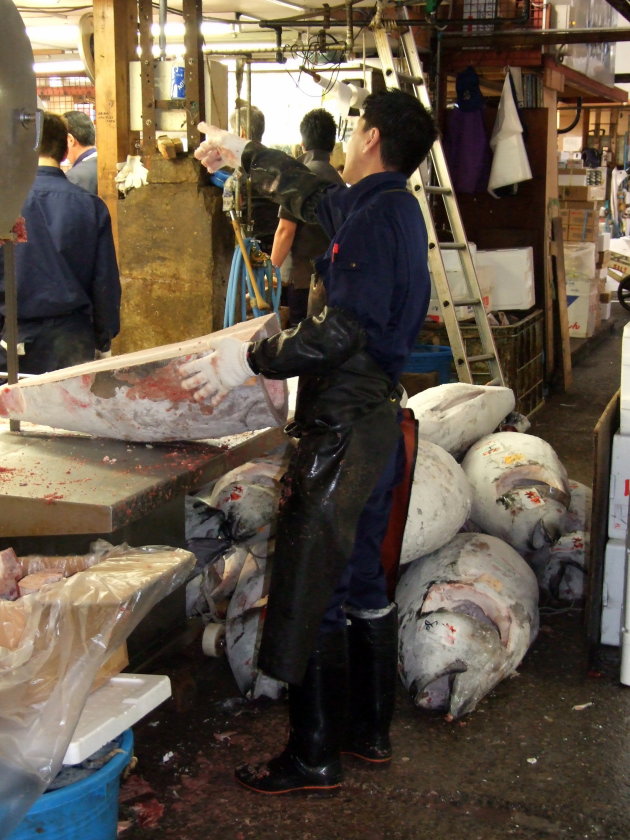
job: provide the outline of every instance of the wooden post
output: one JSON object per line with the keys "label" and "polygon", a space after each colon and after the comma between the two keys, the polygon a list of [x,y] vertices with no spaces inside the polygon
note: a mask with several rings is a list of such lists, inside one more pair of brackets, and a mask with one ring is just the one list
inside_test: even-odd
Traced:
{"label": "wooden post", "polygon": [[135,152],[130,146],[129,115],[129,62],[135,48],[137,23],[136,0],[93,0],[94,26],[95,78],[96,101],[95,105],[98,157],[98,191],[110,210],[115,241],[118,245],[117,214],[118,193],[114,178],[117,172],[116,162],[125,161],[128,154]]}
{"label": "wooden post", "polygon": [[141,52],[141,66],[142,130],[142,151],[145,167],[150,168],[151,159],[156,149],[156,117],[155,94],[154,59],[152,54],[153,38],[151,32],[151,26],[153,19],[153,10],[151,0],[139,0],[138,4],[139,22],[139,36]]}
{"label": "wooden post", "polygon": [[[549,208],[555,206],[558,198],[557,153],[557,93],[555,89],[543,87],[543,98],[544,106],[548,111],[546,146],[547,150],[546,158],[545,199],[546,217],[543,221],[547,242],[550,238],[551,224]],[[555,367],[555,351],[556,341],[554,333],[553,300],[553,283],[551,260],[545,254],[543,283],[544,295],[543,305],[544,315],[545,357],[545,378],[548,380],[552,378]]]}

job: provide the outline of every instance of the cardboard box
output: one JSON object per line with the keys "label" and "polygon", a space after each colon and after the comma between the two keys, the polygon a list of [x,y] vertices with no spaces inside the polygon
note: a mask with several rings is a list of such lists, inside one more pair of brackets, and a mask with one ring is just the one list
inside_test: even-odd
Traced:
{"label": "cardboard box", "polygon": [[559,186],[559,199],[563,201],[605,201],[605,186],[603,185],[579,186]]}
{"label": "cardboard box", "polygon": [[601,202],[596,200],[592,201],[582,200],[560,200],[559,205],[560,211],[565,210],[591,210],[598,214],[599,212]]}
{"label": "cardboard box", "polygon": [[569,331],[570,337],[586,338],[594,334],[596,326],[599,307],[598,291],[595,286],[588,294],[581,294],[577,295],[567,294],[567,311]]}
{"label": "cardboard box", "polygon": [[620,539],[612,539],[607,542],[604,557],[604,571],[602,589],[602,602],[600,642],[607,645],[620,646],[623,617],[622,613],[624,596],[626,556],[625,540]]}
{"label": "cardboard box", "polygon": [[532,308],[535,304],[533,252],[532,247],[508,249],[484,250],[477,250],[476,263],[481,272],[488,272],[488,276],[493,276],[493,282],[491,294],[492,311],[505,310],[526,310]]}

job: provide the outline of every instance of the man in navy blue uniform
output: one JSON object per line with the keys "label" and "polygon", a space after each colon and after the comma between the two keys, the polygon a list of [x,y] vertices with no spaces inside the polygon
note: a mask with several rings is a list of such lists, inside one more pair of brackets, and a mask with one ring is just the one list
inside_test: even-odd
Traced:
{"label": "man in navy blue uniform", "polygon": [[[66,156],[68,131],[65,121],[58,115],[45,112],[36,178],[22,210],[26,225],[27,241],[15,245],[15,267],[17,290],[18,342],[24,344],[24,354],[19,356],[19,372],[38,374],[95,359],[95,351],[109,352],[112,338],[118,334],[121,290],[109,212],[101,198],[69,182],[59,166]],[[0,248],[0,326],[4,321],[4,261]],[[0,347],[0,369],[6,370],[6,353]]]}
{"label": "man in navy blue uniform", "polygon": [[397,381],[426,315],[430,291],[426,230],[418,204],[405,183],[427,154],[437,135],[431,116],[414,97],[397,90],[371,94],[348,146],[343,178],[350,187],[331,185],[283,154],[212,128],[195,154],[211,171],[230,162],[242,165],[257,189],[306,222],[318,221],[331,239],[326,253],[314,262],[326,288],[327,304],[319,315],[308,316],[296,327],[250,345],[226,337],[214,353],[182,365],[183,384],[201,400],[219,401],[224,393],[254,373],[277,379],[300,375],[294,420],[286,430],[299,440],[286,475],[280,505],[269,598],[258,662],[264,672],[289,684],[290,737],[284,752],[267,763],[237,768],[236,779],[247,788],[272,795],[304,790],[329,791],[342,783],[341,752],[349,753],[374,766],[391,760],[389,729],[394,707],[397,666],[397,618],[395,605],[390,603],[380,553],[390,511],[392,491],[401,478],[403,454]]}

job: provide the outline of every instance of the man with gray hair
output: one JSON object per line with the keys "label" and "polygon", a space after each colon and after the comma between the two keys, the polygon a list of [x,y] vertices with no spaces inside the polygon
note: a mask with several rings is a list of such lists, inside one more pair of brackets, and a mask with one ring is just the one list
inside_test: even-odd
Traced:
{"label": "man with gray hair", "polygon": [[87,114],[80,111],[68,111],[63,114],[68,126],[68,146],[67,159],[72,165],[71,169],[65,174],[68,180],[94,194],[98,193],[97,176],[97,150],[95,146],[95,129],[94,124]]}

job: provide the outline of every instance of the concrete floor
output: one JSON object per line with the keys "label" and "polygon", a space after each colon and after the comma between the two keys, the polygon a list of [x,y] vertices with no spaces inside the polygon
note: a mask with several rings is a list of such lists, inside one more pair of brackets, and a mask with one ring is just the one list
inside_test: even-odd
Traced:
{"label": "concrete floor", "polygon": [[[626,840],[630,835],[630,690],[618,683],[617,649],[608,649],[607,666],[590,672],[581,611],[580,609],[542,611],[540,633],[515,677],[503,682],[483,700],[472,714],[456,724],[413,708],[401,685],[392,733],[396,756],[389,769],[371,770],[347,762],[345,786],[337,796],[323,799],[314,796],[266,797],[243,791],[232,779],[233,768],[245,760],[268,758],[282,748],[286,733],[286,709],[283,703],[247,702],[240,698],[225,659],[205,659],[195,638],[180,652],[155,663],[154,671],[171,675],[175,696],[134,727],[138,764],[121,788],[119,836],[126,840],[158,837],[162,840],[281,838],[289,840],[447,840],[464,836],[469,840],[588,838]],[[563,461],[571,478],[592,484],[592,429],[619,384],[621,331],[630,314],[616,306],[613,323],[599,344],[586,346],[574,368],[574,384],[566,394],[553,394],[532,418],[532,432],[550,441]]]}

